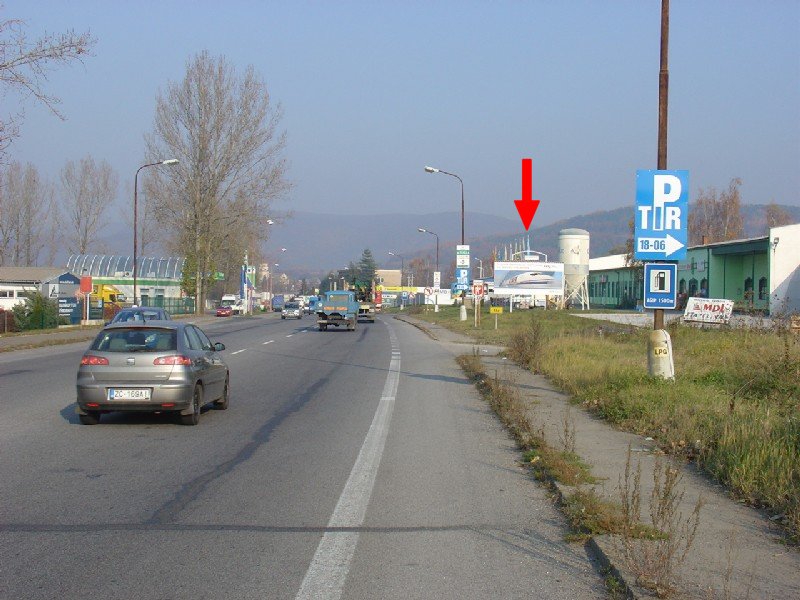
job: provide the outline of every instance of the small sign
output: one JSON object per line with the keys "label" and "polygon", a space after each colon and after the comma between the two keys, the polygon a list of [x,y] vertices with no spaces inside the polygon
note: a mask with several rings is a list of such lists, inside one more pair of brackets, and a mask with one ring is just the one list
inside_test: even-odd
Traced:
{"label": "small sign", "polygon": [[456,267],[470,267],[470,245],[456,245]]}
{"label": "small sign", "polygon": [[490,314],[502,314],[503,312],[503,307],[501,306],[491,306],[490,309]]}
{"label": "small sign", "polygon": [[80,291],[86,294],[93,292],[92,277],[90,276],[82,276],[80,279]]}
{"label": "small sign", "polygon": [[677,265],[666,263],[646,263],[644,267],[644,286],[643,305],[645,309],[665,309],[674,310],[677,305],[677,290],[675,285],[677,277]]}
{"label": "small sign", "polygon": [[433,274],[433,286],[436,290],[440,289],[441,285],[441,272],[436,270]]}
{"label": "small sign", "polygon": [[728,324],[731,318],[734,302],[726,299],[714,299],[690,297],[688,298],[683,321],[722,324]]}
{"label": "small sign", "polygon": [[484,286],[482,280],[473,280],[472,290],[473,296],[478,297],[482,297],[484,294]]}
{"label": "small sign", "polygon": [[433,293],[433,292],[432,288],[428,287],[427,286],[424,290],[425,295],[427,296],[431,296]]}

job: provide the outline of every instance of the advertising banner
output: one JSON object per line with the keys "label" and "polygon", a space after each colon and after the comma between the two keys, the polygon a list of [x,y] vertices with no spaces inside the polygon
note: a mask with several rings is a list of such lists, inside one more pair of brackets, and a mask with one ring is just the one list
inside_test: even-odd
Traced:
{"label": "advertising banner", "polygon": [[731,318],[734,302],[726,299],[714,299],[690,297],[688,298],[683,321],[694,322],[724,324],[728,324]]}
{"label": "advertising banner", "polygon": [[516,262],[494,262],[494,295],[512,295],[543,296],[548,295],[563,296],[564,290],[564,264],[551,262],[514,261]]}

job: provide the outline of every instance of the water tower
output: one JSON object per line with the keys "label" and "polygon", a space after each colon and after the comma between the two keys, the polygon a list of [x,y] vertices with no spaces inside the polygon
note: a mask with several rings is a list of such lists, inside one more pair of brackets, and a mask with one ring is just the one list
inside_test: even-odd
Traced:
{"label": "water tower", "polygon": [[559,231],[559,261],[564,264],[565,289],[563,302],[565,306],[571,302],[580,303],[582,310],[589,310],[588,280],[589,270],[589,249],[590,235],[588,231],[581,229],[571,228]]}

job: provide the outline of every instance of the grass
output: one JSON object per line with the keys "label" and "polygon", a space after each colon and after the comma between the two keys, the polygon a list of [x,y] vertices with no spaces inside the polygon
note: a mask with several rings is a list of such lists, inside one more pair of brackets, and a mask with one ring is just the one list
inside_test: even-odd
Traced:
{"label": "grass", "polygon": [[417,316],[471,336],[479,342],[506,345],[511,359],[545,376],[578,402],[620,428],[655,438],[662,448],[674,455],[693,458],[701,468],[752,505],[769,508],[786,528],[792,542],[800,542],[800,338],[784,329],[764,330],[716,330],[671,326],[676,376],[674,383],[647,375],[647,331],[575,317],[566,311],[521,311],[499,315],[498,330],[494,329],[494,317],[484,313],[481,326],[475,329],[471,318],[461,323],[456,307],[443,307],[439,313],[413,311]]}

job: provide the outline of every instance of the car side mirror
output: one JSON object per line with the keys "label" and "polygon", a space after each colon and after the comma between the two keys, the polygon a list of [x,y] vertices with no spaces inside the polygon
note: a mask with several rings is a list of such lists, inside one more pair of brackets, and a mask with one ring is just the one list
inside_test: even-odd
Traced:
{"label": "car side mirror", "polygon": [[217,342],[213,344],[213,347],[214,351],[219,352],[225,350],[225,346],[222,342]]}

